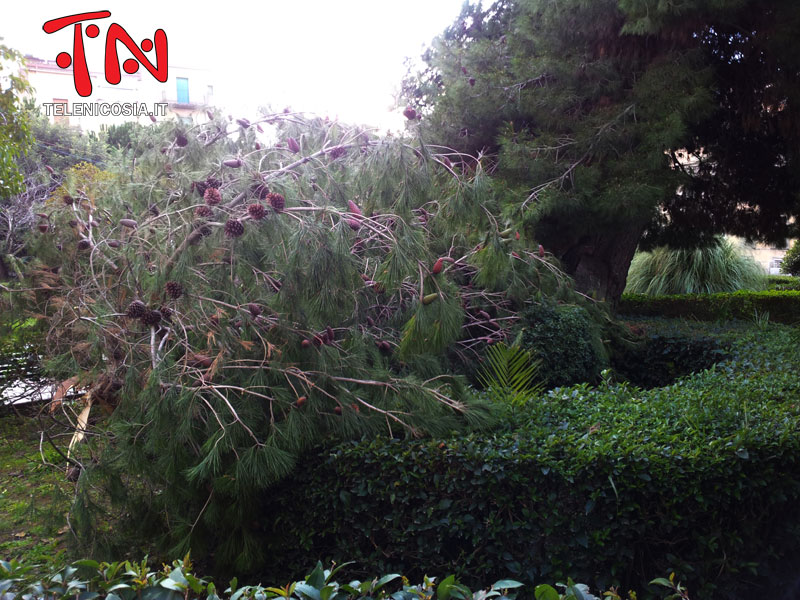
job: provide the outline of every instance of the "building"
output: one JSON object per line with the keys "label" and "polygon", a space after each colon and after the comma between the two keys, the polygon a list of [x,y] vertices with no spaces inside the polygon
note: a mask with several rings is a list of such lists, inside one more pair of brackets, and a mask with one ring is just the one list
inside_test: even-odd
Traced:
{"label": "building", "polygon": [[793,240],[787,240],[786,246],[782,248],[775,246],[767,245],[759,243],[749,244],[740,238],[734,238],[740,245],[741,250],[743,254],[751,256],[756,262],[760,264],[766,273],[775,275],[780,274],[780,267],[784,257],[789,247],[791,247]]}
{"label": "building", "polygon": [[54,61],[44,60],[28,55],[25,59],[25,75],[32,87],[35,101],[52,122],[78,127],[84,131],[98,131],[105,127],[131,121],[137,121],[144,124],[150,122],[149,113],[155,113],[159,120],[164,118],[196,123],[208,120],[206,110],[214,105],[214,84],[209,70],[175,66],[168,66],[168,80],[164,83],[158,82],[144,68],[133,74],[122,72],[120,84],[110,85],[102,72],[90,72],[93,93],[87,98],[79,96],[74,86],[72,65],[63,69]]}

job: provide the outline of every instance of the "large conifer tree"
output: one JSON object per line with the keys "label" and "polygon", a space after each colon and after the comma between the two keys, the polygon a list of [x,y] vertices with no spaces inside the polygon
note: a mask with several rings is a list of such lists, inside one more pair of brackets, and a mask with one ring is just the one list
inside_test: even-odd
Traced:
{"label": "large conifer tree", "polygon": [[789,218],[798,214],[798,67],[797,36],[800,7],[787,0],[756,2],[747,0],[663,2],[644,0],[500,0],[485,8],[467,4],[458,20],[436,39],[423,57],[427,68],[405,80],[406,100],[421,116],[426,138],[474,153],[483,150],[495,158],[496,174],[507,185],[507,210],[528,227],[535,237],[560,258],[581,289],[614,301],[622,291],[630,260],[645,231],[648,243],[696,244],[722,231],[771,240],[787,237]]}
{"label": "large conifer tree", "polygon": [[130,149],[113,153],[104,170],[84,163],[56,175],[62,183],[46,201],[28,244],[24,286],[11,299],[47,325],[47,370],[67,387],[84,388],[83,415],[112,414],[105,426],[72,449],[72,475],[81,474],[72,522],[87,543],[103,530],[93,519],[113,500],[141,534],[181,552],[214,553],[217,561],[246,569],[264,559],[259,541],[270,515],[260,515],[258,499],[300,463],[303,452],[322,443],[379,432],[395,436],[439,433],[487,422],[487,404],[468,393],[456,371],[479,358],[487,344],[507,338],[521,308],[534,301],[535,292],[573,295],[550,255],[526,250],[525,237],[509,228],[479,162],[467,174],[452,165],[460,157],[438,152],[409,138],[379,138],[367,130],[291,113],[268,114],[253,122],[220,118],[192,127],[167,123],[136,131]]}

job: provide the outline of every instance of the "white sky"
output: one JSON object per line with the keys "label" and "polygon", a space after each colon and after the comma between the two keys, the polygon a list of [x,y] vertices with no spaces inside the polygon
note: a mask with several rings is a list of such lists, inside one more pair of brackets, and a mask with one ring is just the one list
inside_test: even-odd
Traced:
{"label": "white sky", "polygon": [[[390,112],[405,69],[402,62],[406,56],[417,59],[426,45],[458,16],[463,0],[265,0],[261,2],[172,2],[168,0],[133,2],[70,2],[51,0],[28,2],[8,2],[0,15],[0,36],[8,47],[52,61],[61,50],[72,54],[72,31],[63,30],[49,35],[42,30],[44,21],[76,13],[109,10],[113,16],[96,22],[102,34],[94,39],[84,38],[90,69],[95,53],[101,61],[106,30],[111,22],[120,23],[137,42],[161,28],[168,34],[169,64],[213,70],[217,102],[241,116],[253,117],[258,105],[269,104],[278,109],[288,106],[349,122],[396,128],[403,121],[398,111]],[[121,61],[128,54],[122,48]]]}

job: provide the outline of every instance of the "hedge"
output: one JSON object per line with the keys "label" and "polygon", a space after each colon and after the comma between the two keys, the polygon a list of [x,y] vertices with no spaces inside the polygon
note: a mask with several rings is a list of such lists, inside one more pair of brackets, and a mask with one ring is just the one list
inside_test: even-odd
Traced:
{"label": "hedge", "polygon": [[618,312],[624,315],[690,318],[705,321],[736,319],[752,320],[758,315],[769,315],[770,320],[777,323],[794,324],[800,322],[800,291],[779,291],[770,290],[758,292],[741,291],[732,293],[707,294],[696,294],[665,296],[623,295],[618,306]]}
{"label": "hedge", "polygon": [[380,570],[420,574],[420,565],[436,572],[453,572],[470,586],[483,578],[510,575],[529,585],[572,577],[601,588],[620,583],[623,589],[645,589],[649,573],[677,571],[702,598],[753,597],[753,573],[764,575],[781,560],[795,557],[800,527],[800,388],[797,332],[787,327],[747,328],[740,324],[735,337],[723,337],[733,358],[667,387],[644,391],[630,385],[607,382],[595,389],[582,385],[554,390],[508,415],[506,429],[489,434],[434,440],[368,440],[344,445],[308,458],[297,475],[263,497],[262,539],[274,559],[265,569],[288,569],[310,556],[341,561],[349,557]]}
{"label": "hedge", "polygon": [[[14,561],[0,561],[0,600],[186,600],[197,598],[209,600],[264,600],[272,598],[284,598],[296,600],[474,600],[515,600],[524,585],[514,580],[504,579],[473,593],[453,576],[440,579],[425,576],[420,584],[411,585],[408,579],[398,574],[390,574],[361,581],[338,582],[333,578],[341,568],[324,569],[320,562],[304,579],[275,586],[252,585],[239,587],[235,577],[223,592],[213,582],[202,578],[193,572],[193,566],[188,557],[177,560],[154,571],[146,561],[102,563],[92,560],[80,560],[68,565],[51,566],[44,575],[37,568]],[[583,584],[576,584],[569,580],[559,593],[553,586],[543,584],[520,596],[546,600],[600,600]],[[678,593],[685,592],[685,587],[672,577],[655,579],[654,584]],[[603,595],[611,600],[623,600],[613,589]],[[627,600],[635,600],[635,596],[627,595]]]}
{"label": "hedge", "polygon": [[768,275],[767,280],[768,290],[785,291],[800,290],[800,277],[788,275]]}

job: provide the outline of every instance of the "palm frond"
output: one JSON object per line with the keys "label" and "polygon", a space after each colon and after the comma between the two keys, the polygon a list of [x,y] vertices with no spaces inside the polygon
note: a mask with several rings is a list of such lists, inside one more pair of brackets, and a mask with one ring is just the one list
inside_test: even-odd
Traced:
{"label": "palm frond", "polygon": [[530,352],[516,345],[508,346],[503,342],[487,347],[484,369],[477,376],[483,386],[504,401],[516,406],[525,404],[529,399],[544,391],[544,385],[536,379],[540,362],[532,358]]}

